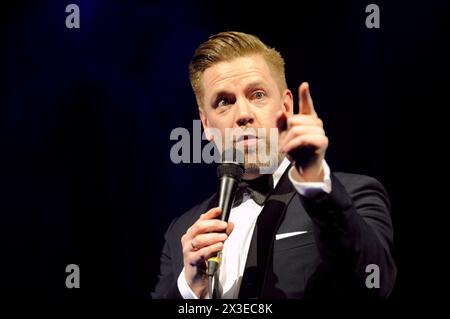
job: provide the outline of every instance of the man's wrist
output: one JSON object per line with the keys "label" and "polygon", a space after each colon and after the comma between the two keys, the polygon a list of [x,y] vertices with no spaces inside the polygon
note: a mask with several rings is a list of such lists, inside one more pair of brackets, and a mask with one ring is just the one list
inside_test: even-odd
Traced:
{"label": "man's wrist", "polygon": [[324,169],[323,160],[317,165],[319,167],[315,168],[313,167],[306,169],[308,170],[302,170],[301,166],[296,166],[292,171],[291,177],[297,182],[301,183],[316,182],[324,182],[325,172],[324,174]]}
{"label": "man's wrist", "polygon": [[314,197],[320,194],[327,194],[331,193],[331,174],[330,169],[328,165],[325,160],[322,161],[323,169],[323,179],[317,182],[300,182],[294,178],[295,171],[297,171],[295,167],[291,167],[290,171],[288,173],[289,178],[294,187],[300,195],[304,196],[308,198]]}
{"label": "man's wrist", "polygon": [[199,299],[199,295],[198,295],[193,291],[189,285],[185,276],[185,268],[183,268],[178,278],[177,283],[178,288],[180,292],[180,293],[184,299]]}

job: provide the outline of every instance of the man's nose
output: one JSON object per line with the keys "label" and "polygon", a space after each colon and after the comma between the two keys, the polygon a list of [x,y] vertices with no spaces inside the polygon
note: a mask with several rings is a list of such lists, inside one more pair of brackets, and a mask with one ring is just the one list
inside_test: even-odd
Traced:
{"label": "man's nose", "polygon": [[245,100],[240,100],[242,101],[237,101],[237,109],[236,122],[237,126],[244,126],[248,124],[252,124],[254,120],[253,113],[251,107],[251,105]]}

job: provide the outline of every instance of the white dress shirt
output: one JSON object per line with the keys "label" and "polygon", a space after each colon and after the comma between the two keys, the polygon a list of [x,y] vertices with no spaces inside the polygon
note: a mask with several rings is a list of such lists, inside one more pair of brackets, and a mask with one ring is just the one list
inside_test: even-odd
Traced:
{"label": "white dress shirt", "polygon": [[[232,208],[230,212],[229,221],[234,223],[234,229],[224,244],[218,276],[219,280],[219,295],[224,299],[234,299],[238,298],[242,278],[244,273],[249,247],[253,234],[257,219],[263,208],[264,207],[259,205],[249,196],[245,194],[242,203]],[[324,159],[323,163],[324,169],[324,182],[298,182],[293,179],[292,174],[293,166],[289,172],[289,178],[298,193],[306,197],[310,197],[320,192],[331,193],[330,169]],[[190,288],[184,275],[184,267],[178,278],[177,282],[178,288],[183,298],[188,299],[199,299]],[[290,164],[289,160],[285,157],[273,175],[274,188],[276,186],[284,172]]]}

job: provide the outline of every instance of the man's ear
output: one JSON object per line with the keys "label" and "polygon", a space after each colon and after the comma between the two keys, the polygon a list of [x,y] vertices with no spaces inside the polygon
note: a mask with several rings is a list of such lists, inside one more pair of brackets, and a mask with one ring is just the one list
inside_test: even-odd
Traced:
{"label": "man's ear", "polygon": [[207,117],[204,110],[200,107],[199,108],[199,113],[203,128],[205,132],[205,135],[208,141],[212,141],[213,140],[213,136],[208,132],[209,124]]}
{"label": "man's ear", "polygon": [[292,92],[288,89],[286,89],[283,94],[283,111],[291,115],[293,115],[294,104],[294,100]]}

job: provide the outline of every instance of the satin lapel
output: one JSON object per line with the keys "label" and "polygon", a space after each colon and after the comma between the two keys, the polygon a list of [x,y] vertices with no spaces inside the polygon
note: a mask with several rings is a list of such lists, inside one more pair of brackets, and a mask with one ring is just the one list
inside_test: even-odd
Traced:
{"label": "satin lapel", "polygon": [[[255,231],[253,235],[249,251],[249,255],[247,260],[246,267],[241,286],[240,298],[250,298],[255,297],[264,298],[264,289],[266,281],[272,270],[273,245],[276,233],[283,219],[286,209],[296,192],[288,176],[291,165],[285,171],[276,187],[267,200],[265,205],[258,218]],[[256,255],[251,253],[256,251]]]}

